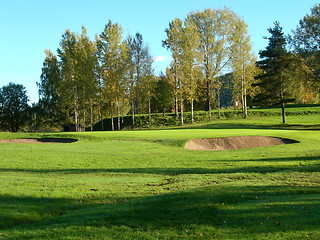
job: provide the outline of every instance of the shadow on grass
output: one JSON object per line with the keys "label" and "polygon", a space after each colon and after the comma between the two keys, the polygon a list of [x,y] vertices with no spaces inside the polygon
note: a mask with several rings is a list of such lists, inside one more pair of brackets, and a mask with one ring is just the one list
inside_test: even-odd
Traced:
{"label": "shadow on grass", "polygon": [[[157,232],[165,233],[176,232],[183,239],[190,237],[195,238],[195,232],[204,231],[201,236],[209,235],[224,239],[236,236],[243,237],[257,236],[257,234],[273,235],[271,234],[284,233],[288,234],[295,231],[318,231],[319,215],[320,211],[319,198],[320,187],[259,186],[223,187],[216,186],[195,189],[191,191],[181,192],[138,198],[127,202],[112,204],[97,204],[87,205],[87,208],[69,212],[62,216],[38,222],[31,225],[23,225],[14,229],[14,233],[23,235],[27,239],[41,239],[38,231],[46,232],[49,239],[52,228],[55,232],[55,236],[62,238],[70,234],[65,227],[72,227],[81,230],[74,233],[73,237],[89,236],[95,233],[85,232],[85,226],[101,228],[117,231],[122,227],[121,234],[137,234],[141,232],[145,233],[145,237],[150,237]],[[20,204],[27,212],[38,206],[37,199],[27,199],[34,204],[24,204],[21,198],[7,197],[1,197],[0,201],[5,202],[12,200]],[[18,234],[5,239],[20,239]],[[59,209],[59,200],[53,201]],[[52,200],[46,199],[43,204]]]}
{"label": "shadow on grass", "polygon": [[20,197],[4,195],[0,197],[0,205],[1,209],[0,218],[0,229],[2,229],[9,226],[13,226],[27,223],[31,223],[36,221],[40,221],[49,217],[54,217],[63,215],[65,210],[69,208],[73,204],[74,200],[64,199],[48,198],[38,197],[40,198],[32,197]]}
{"label": "shadow on grass", "polygon": [[[17,172],[55,174],[77,174],[100,173],[135,173],[152,174],[169,175],[192,174],[213,174],[236,173],[257,173],[280,172],[320,172],[320,164],[308,164],[308,161],[315,161],[320,160],[320,156],[316,157],[315,156],[311,157],[301,157],[279,158],[269,158],[241,160],[212,160],[226,163],[237,162],[273,162],[277,164],[267,166],[263,166],[255,165],[257,166],[237,167],[227,167],[212,169],[214,168],[189,168],[191,167],[183,168],[112,168],[108,169],[104,168],[90,169],[87,168],[83,169],[22,169],[4,168],[0,168],[0,172]],[[281,165],[276,163],[294,162],[295,161],[297,165]]]}

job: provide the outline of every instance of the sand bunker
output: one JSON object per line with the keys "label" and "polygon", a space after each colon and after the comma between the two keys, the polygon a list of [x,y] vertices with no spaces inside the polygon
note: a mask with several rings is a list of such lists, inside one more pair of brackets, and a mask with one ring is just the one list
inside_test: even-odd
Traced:
{"label": "sand bunker", "polygon": [[187,142],[184,149],[195,150],[225,150],[245,148],[251,148],[268,146],[286,144],[298,143],[297,141],[289,139],[279,138],[274,137],[254,136],[241,136],[237,137],[227,137],[208,139],[194,139]]}
{"label": "sand bunker", "polygon": [[0,139],[0,143],[21,143],[30,144],[30,143],[34,144],[51,143],[70,143],[78,141],[77,139],[63,138],[47,138],[33,139],[29,138],[31,139]]}

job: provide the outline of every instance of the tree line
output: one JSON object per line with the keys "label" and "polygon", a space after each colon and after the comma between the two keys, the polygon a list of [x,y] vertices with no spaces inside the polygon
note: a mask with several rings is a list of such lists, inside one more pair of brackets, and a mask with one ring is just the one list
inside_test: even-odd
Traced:
{"label": "tree line", "polygon": [[[40,80],[37,84],[39,89],[39,102],[31,108],[30,118],[37,129],[60,127],[62,123],[73,123],[77,128],[82,125],[93,129],[93,124],[107,117],[111,119],[111,130],[120,130],[123,122],[123,115],[131,114],[133,129],[135,125],[135,114],[147,113],[150,125],[153,112],[174,112],[180,124],[184,124],[184,111],[191,111],[191,122],[194,122],[194,110],[207,110],[209,120],[213,118],[212,109],[218,109],[218,119],[226,89],[232,93],[233,106],[242,108],[243,117],[247,118],[247,106],[281,105],[283,110],[283,122],[285,122],[285,104],[289,102],[318,102],[319,62],[319,44],[320,6],[315,4],[310,13],[305,16],[291,35],[285,36],[279,23],[275,22],[273,27],[269,29],[268,45],[265,50],[259,52],[260,57],[259,62],[253,51],[246,24],[238,15],[227,8],[191,12],[185,19],[173,19],[165,30],[166,36],[162,46],[171,51],[172,61],[166,72],[157,76],[153,67],[153,58],[140,33],[124,38],[122,26],[109,20],[101,33],[97,34],[93,42],[88,36],[86,28],[82,27],[80,35],[67,29],[63,34],[56,55],[49,50],[45,50],[46,56],[44,60]],[[10,108],[6,102],[9,98],[6,94],[6,88],[18,87],[13,84],[3,87],[0,93],[1,125],[2,129],[18,130],[18,128],[8,128],[3,118],[9,114],[3,109]],[[20,85],[20,91],[26,91]],[[102,120],[102,129],[106,128]],[[27,97],[20,101],[27,101]]]}

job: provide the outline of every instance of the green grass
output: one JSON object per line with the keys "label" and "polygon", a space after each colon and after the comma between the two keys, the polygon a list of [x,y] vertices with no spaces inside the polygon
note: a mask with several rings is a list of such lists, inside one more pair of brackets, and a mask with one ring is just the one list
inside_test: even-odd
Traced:
{"label": "green grass", "polygon": [[[248,120],[224,120],[173,129],[111,132],[60,133],[58,134],[0,133],[0,138],[68,137],[77,138],[78,142],[67,144],[0,144],[0,239],[176,239],[320,239],[320,115],[287,116],[289,124],[282,125],[278,116],[263,118],[255,117]],[[271,136],[295,139],[301,143],[258,148],[214,152],[184,150],[183,145],[188,139],[198,138],[234,136],[240,135]]]}

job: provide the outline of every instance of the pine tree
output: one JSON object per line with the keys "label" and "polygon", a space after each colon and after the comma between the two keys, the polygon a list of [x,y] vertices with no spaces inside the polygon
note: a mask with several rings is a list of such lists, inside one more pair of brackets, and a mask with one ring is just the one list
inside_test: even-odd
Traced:
{"label": "pine tree", "polygon": [[260,87],[261,93],[256,96],[257,100],[260,104],[269,105],[273,105],[280,104],[282,109],[282,122],[286,124],[285,103],[291,101],[292,101],[292,86],[294,85],[294,81],[291,81],[290,77],[290,73],[292,60],[291,54],[287,51],[286,46],[286,38],[285,38],[281,28],[279,22],[275,22],[273,28],[269,28],[268,30],[271,36],[267,38],[269,41],[268,45],[265,50],[259,52],[260,56],[262,60],[257,62],[257,66],[263,70],[263,73],[257,76],[258,83],[256,85]]}

